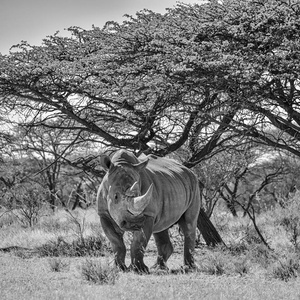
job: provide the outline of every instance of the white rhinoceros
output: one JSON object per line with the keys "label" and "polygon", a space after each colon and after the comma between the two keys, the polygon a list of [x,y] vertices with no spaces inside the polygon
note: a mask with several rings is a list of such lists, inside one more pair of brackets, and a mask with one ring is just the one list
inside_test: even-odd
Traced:
{"label": "white rhinoceros", "polygon": [[123,240],[124,231],[133,231],[133,240],[131,246],[131,267],[138,272],[150,272],[143,260],[145,249],[152,233],[154,236],[158,251],[156,267],[165,269],[167,260],[174,251],[169,237],[168,230],[173,224],[178,223],[184,235],[184,264],[189,268],[195,268],[193,255],[197,223],[201,202],[200,191],[197,177],[193,172],[176,161],[151,155],[140,161],[133,153],[124,150],[120,150],[114,154],[112,158],[105,155],[101,157],[101,166],[107,170],[98,192],[98,211],[103,229],[112,245],[116,263],[122,270],[126,270],[125,260],[126,250]]}

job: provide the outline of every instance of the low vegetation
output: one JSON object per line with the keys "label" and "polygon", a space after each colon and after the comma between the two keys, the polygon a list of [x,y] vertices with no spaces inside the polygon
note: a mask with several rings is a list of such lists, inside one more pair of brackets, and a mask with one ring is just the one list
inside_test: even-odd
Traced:
{"label": "low vegetation", "polygon": [[119,274],[118,270],[108,262],[103,262],[95,260],[87,259],[81,266],[81,273],[83,278],[88,281],[98,284],[114,284]]}
{"label": "low vegetation", "polygon": [[50,268],[53,272],[60,272],[65,270],[69,270],[70,265],[69,261],[66,261],[61,258],[53,257],[55,258],[51,258],[48,260]]}
{"label": "low vegetation", "polygon": [[[161,296],[167,299],[185,297],[196,300],[205,289],[207,295],[206,299],[214,299],[221,295],[225,299],[237,299],[243,289],[245,295],[239,299],[246,299],[246,295],[258,300],[263,295],[268,299],[278,299],[284,294],[290,295],[289,299],[297,299],[300,294],[300,265],[299,261],[300,255],[298,242],[300,233],[296,216],[300,211],[297,200],[300,195],[297,192],[285,207],[279,205],[268,211],[257,215],[257,224],[270,247],[266,247],[259,238],[250,220],[243,216],[234,217],[218,208],[212,217],[226,243],[226,246],[211,248],[204,246],[200,236],[198,241],[195,255],[198,266],[197,270],[187,273],[181,268],[182,261],[182,237],[176,225],[171,230],[171,236],[176,251],[168,263],[170,270],[162,272],[152,271],[150,275],[137,275],[131,272],[123,273],[114,268],[113,255],[108,242],[102,232],[95,208],[70,212],[62,210],[40,218],[34,227],[26,227],[16,218],[8,213],[1,216],[0,251],[0,259],[4,266],[1,270],[1,282],[7,282],[2,291],[13,290],[20,280],[19,276],[13,280],[15,271],[6,267],[12,264],[21,268],[24,275],[38,262],[43,269],[43,274],[39,276],[34,294],[44,288],[45,283],[60,278],[65,297],[69,297],[74,292],[69,288],[70,281],[83,288],[74,299],[81,299],[83,294],[94,299],[86,290],[86,286],[109,299],[116,297],[128,299],[134,295],[140,300],[143,291],[146,299],[156,299]],[[155,262],[156,252],[153,240],[151,240],[146,254],[146,262],[149,266]],[[132,235],[127,234],[126,239],[128,246]],[[110,285],[114,285],[114,292],[109,292]],[[12,293],[11,299],[18,296],[18,293]],[[48,294],[46,299],[56,299]],[[24,299],[30,299],[28,291]],[[183,288],[179,293],[177,286]],[[40,272],[37,267],[33,272]],[[83,228],[77,224],[84,224]],[[166,284],[157,284],[158,281]],[[172,282],[176,282],[176,287]]]}

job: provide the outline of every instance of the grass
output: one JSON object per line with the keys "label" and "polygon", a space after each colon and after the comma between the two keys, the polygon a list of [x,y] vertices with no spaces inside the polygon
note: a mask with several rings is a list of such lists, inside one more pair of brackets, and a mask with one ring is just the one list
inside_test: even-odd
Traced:
{"label": "grass", "polygon": [[[81,265],[86,263],[86,258],[71,258],[69,271],[55,272],[49,269],[48,259],[34,259],[26,260],[2,254],[0,258],[1,270],[0,287],[1,299],[105,299],[227,299],[299,299],[300,291],[299,280],[291,280],[287,282],[266,277],[257,273],[244,276],[231,275],[227,276],[217,276],[200,273],[181,274],[173,275],[169,274],[163,275],[137,275],[133,273],[120,273],[113,287],[109,284],[96,284],[81,277]],[[180,259],[178,255],[174,260]]]}
{"label": "grass", "polygon": [[81,273],[84,279],[91,282],[98,284],[115,284],[115,282],[119,275],[119,272],[116,267],[112,266],[113,265],[108,262],[102,262],[98,260],[94,260],[88,259],[82,264],[81,269]]}
{"label": "grass", "polygon": [[291,279],[296,278],[300,276],[300,265],[299,258],[300,260],[299,254],[293,255],[293,254],[288,257],[283,259],[284,260],[278,260],[273,268],[273,272],[274,278],[276,278],[280,279],[284,281],[288,281]]}
{"label": "grass", "polygon": [[69,270],[70,264],[70,262],[68,261],[63,260],[62,258],[54,257],[48,260],[50,268],[53,272],[60,272]]}
{"label": "grass", "polygon": [[101,237],[93,236],[87,236],[89,237],[77,238],[70,242],[65,241],[63,237],[59,237],[55,240],[52,240],[47,242],[41,246],[37,247],[36,250],[39,256],[52,256],[56,257],[61,256],[67,256],[71,257],[75,256],[79,257],[86,256],[103,256],[110,251],[109,247],[106,240]]}
{"label": "grass", "polygon": [[[43,217],[34,228],[24,228],[7,216],[7,224],[2,220],[0,235],[0,247],[18,246],[33,249],[29,252],[22,248],[6,253],[0,251],[0,299],[140,299],[277,299],[300,299],[300,269],[298,248],[278,220],[281,213],[273,211],[258,217],[258,224],[274,250],[270,251],[260,243],[246,219],[235,219],[228,215],[215,216],[214,222],[221,228],[220,233],[229,247],[210,249],[202,245],[195,250],[195,260],[199,267],[197,271],[185,274],[179,271],[182,264],[182,239],[176,228],[172,229],[172,237],[175,247],[175,252],[168,261],[168,265],[172,272],[153,272],[149,275],[138,275],[132,272],[126,273],[118,272],[113,266],[113,256],[106,239],[103,235],[96,212],[91,210],[76,212],[76,223],[71,220],[65,212],[60,211],[53,215]],[[156,254],[153,238],[151,239],[146,254],[145,261],[148,266],[155,264]],[[129,265],[129,252],[125,261]],[[126,238],[126,243],[129,244],[130,234]]]}

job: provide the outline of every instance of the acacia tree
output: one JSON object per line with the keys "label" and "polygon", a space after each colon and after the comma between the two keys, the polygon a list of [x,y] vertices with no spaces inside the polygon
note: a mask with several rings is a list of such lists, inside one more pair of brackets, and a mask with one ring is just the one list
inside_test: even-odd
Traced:
{"label": "acacia tree", "polygon": [[[300,157],[299,142],[300,138],[299,89],[300,6],[297,1],[271,0],[224,0],[222,4],[214,1],[199,5],[189,5],[179,4],[164,15],[145,10],[138,13],[121,24],[110,22],[101,29],[96,27],[89,31],[75,27],[70,28],[71,38],[61,37],[57,34],[45,39],[43,46],[32,46],[22,43],[8,55],[0,56],[0,96],[2,106],[8,109],[26,111],[26,124],[32,126],[45,125],[50,120],[63,120],[57,126],[62,129],[86,132],[85,138],[94,140],[106,146],[131,149],[137,152],[154,153],[163,156],[182,149],[187,150],[184,164],[190,168],[218,153],[247,142],[256,142],[288,151]],[[274,134],[272,127],[279,130]]]}
{"label": "acacia tree", "polygon": [[[105,144],[165,155],[178,149],[185,144],[191,150],[186,165],[191,167],[220,149],[244,136],[248,136],[265,144],[284,149],[298,155],[299,125],[298,101],[299,45],[299,4],[277,0],[245,1],[227,0],[221,5],[214,1],[200,5],[178,5],[163,15],[145,10],[121,24],[110,22],[103,29],[95,28],[89,31],[74,27],[69,29],[73,35],[70,39],[55,35],[44,40],[44,45],[39,47],[21,44],[19,50],[1,58],[0,94],[4,105],[27,108],[31,111],[27,122],[34,125],[36,113],[42,116],[39,125],[52,118],[63,117],[66,121],[75,120],[73,130],[84,130]],[[271,126],[279,128],[283,134],[273,136],[265,130]],[[67,125],[60,123],[61,128]]]}

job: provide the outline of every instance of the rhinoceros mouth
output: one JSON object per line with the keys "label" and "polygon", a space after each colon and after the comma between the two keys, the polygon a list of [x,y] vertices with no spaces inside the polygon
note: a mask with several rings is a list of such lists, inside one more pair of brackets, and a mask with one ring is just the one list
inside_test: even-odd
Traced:
{"label": "rhinoceros mouth", "polygon": [[145,218],[142,214],[137,220],[131,221],[133,220],[128,220],[124,219],[120,224],[121,229],[125,230],[126,231],[140,231],[142,228],[144,224]]}

